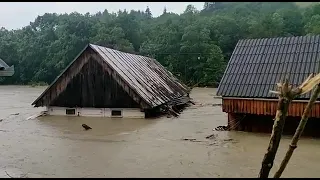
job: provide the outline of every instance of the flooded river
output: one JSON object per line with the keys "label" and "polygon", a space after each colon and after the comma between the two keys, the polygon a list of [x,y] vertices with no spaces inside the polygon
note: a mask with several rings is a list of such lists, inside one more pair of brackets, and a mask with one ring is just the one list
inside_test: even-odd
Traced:
{"label": "flooded river", "polygon": [[[6,171],[10,176],[17,177],[24,175],[28,177],[257,177],[261,165],[261,161],[268,145],[269,134],[260,134],[241,132],[223,132],[211,131],[217,126],[227,124],[227,115],[221,111],[221,106],[212,106],[211,103],[221,103],[221,100],[212,98],[217,90],[208,88],[195,88],[191,95],[197,104],[186,109],[179,118],[139,119],[118,119],[71,117],[57,117],[49,116],[27,120],[27,118],[42,111],[42,108],[34,108],[30,105],[40,94],[45,89],[20,86],[0,86],[0,116],[3,120],[0,124],[0,139],[1,145],[0,168],[0,177],[7,177]],[[282,177],[320,177],[320,140],[303,138],[299,143],[297,148]],[[291,137],[284,137],[282,141],[274,167],[270,175],[273,175],[286,151]],[[84,131],[80,124],[85,123],[94,128],[89,131]],[[216,137],[209,140],[204,137],[214,133]],[[184,138],[195,138],[195,142],[181,140]]]}

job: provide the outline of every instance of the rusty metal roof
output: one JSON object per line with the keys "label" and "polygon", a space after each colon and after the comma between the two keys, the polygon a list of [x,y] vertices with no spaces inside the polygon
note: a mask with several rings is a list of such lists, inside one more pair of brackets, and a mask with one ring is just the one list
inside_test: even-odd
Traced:
{"label": "rusty metal roof", "polygon": [[50,88],[69,67],[77,60],[80,55],[89,48],[93,49],[122,79],[126,82],[129,87],[133,90],[152,108],[163,104],[172,102],[181,97],[187,95],[191,90],[181,82],[162,66],[159,62],[154,59],[144,56],[126,53],[116,50],[92,44],[88,44],[82,51],[51,84],[32,104],[34,105],[37,101],[43,97],[44,95]]}
{"label": "rusty metal roof", "polygon": [[[318,34],[317,36],[282,37],[277,38],[249,39],[239,40],[234,50],[219,86],[217,93],[217,95],[227,97],[276,98],[276,95],[269,93],[269,90],[276,90],[276,84],[286,75],[288,76],[289,82],[295,86],[299,85],[312,73],[319,73],[320,69],[320,38]],[[310,98],[311,92],[300,97],[300,99]]]}
{"label": "rusty metal roof", "polygon": [[127,82],[129,86],[133,89],[149,104],[153,107],[166,103],[172,100],[180,97],[186,95],[190,90],[176,78],[168,71],[156,60],[148,57],[126,53],[116,50],[92,44],[89,46],[100,55],[108,65],[112,68]]}

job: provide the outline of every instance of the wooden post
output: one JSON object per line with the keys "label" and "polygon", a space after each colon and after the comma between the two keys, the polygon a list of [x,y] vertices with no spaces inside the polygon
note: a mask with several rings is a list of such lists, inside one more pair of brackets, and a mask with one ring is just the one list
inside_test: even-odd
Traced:
{"label": "wooden post", "polygon": [[320,85],[318,85],[316,89],[312,95],[305,109],[300,122],[293,137],[290,146],[289,144],[289,148],[282,162],[281,163],[280,167],[276,173],[275,172],[274,178],[279,178],[282,174],[292,155],[294,150],[297,148],[297,143],[299,139],[302,134],[306,124],[308,120],[309,113],[311,112],[312,107],[314,104],[320,93]]}
{"label": "wooden post", "polygon": [[289,84],[287,79],[282,83],[277,83],[278,91],[269,91],[279,95],[279,100],[277,108],[276,116],[274,122],[273,128],[269,144],[267,151],[262,162],[262,166],[259,175],[260,178],[268,178],[269,173],[273,165],[274,160],[281,138],[286,116],[290,102],[296,97],[300,95],[304,94],[312,90],[314,86],[320,83],[320,73],[313,77],[312,78],[312,73],[298,88],[293,88]]}
{"label": "wooden post", "polygon": [[236,114],[232,113],[228,113],[228,125],[231,131],[232,130],[237,130],[237,122],[238,122]]}
{"label": "wooden post", "polygon": [[292,100],[282,97],[281,96],[278,103],[278,107],[274,124],[269,145],[267,152],[264,157],[259,175],[260,178],[268,178],[269,173],[273,165],[273,162],[280,143],[281,136],[285,122],[285,120],[290,102]]}

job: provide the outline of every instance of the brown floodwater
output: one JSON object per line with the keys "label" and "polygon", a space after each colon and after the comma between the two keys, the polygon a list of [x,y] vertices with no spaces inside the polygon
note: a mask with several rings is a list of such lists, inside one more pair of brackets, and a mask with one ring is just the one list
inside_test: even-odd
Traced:
{"label": "brown floodwater", "polygon": [[[221,103],[220,99],[213,99],[216,89],[206,88],[196,88],[190,93],[197,105],[189,107],[177,118],[170,118],[164,117],[156,119],[121,119],[47,116],[34,119],[28,117],[41,112],[44,108],[34,108],[30,105],[45,88],[41,87],[34,88],[23,86],[0,86],[0,116],[3,120],[0,124],[0,140],[1,144],[0,167],[0,177],[7,177],[6,172],[11,176],[16,177],[24,175],[28,177],[257,177],[261,166],[261,162],[269,141],[269,134],[262,134],[243,132],[231,132],[211,131],[217,126],[227,124],[227,116],[222,111],[220,106],[212,106],[212,103]],[[282,177],[320,177],[320,139],[302,138],[299,143]],[[286,151],[291,137],[285,136],[282,140],[271,175],[273,175]],[[84,122],[94,129],[85,132],[81,126]],[[215,138],[206,140],[205,136],[215,133]],[[184,138],[195,138],[196,142],[181,140]]]}

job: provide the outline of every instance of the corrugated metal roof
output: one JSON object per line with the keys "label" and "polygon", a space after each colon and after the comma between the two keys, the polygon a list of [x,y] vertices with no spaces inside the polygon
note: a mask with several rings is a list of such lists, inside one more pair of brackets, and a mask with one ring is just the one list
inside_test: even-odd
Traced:
{"label": "corrugated metal roof", "polygon": [[[295,86],[299,85],[312,73],[319,73],[320,43],[319,35],[315,36],[285,37],[274,38],[254,39],[249,39],[239,40],[234,50],[219,86],[218,88],[217,95],[221,96],[230,97],[276,98],[276,95],[269,93],[269,90],[276,90],[276,85],[286,74],[289,79],[289,82]],[[309,93],[299,98],[309,98],[311,93]]]}
{"label": "corrugated metal roof", "polygon": [[107,62],[109,66],[113,69],[126,81],[130,87],[136,91],[145,101],[153,107],[166,103],[172,100],[180,97],[185,95],[189,92],[188,88],[184,85],[168,71],[158,62],[154,59],[138,55],[131,54],[100,46],[92,44],[89,45]]}
{"label": "corrugated metal roof", "polygon": [[169,103],[176,100],[176,99],[186,95],[190,92],[190,89],[173,76],[171,72],[167,71],[159,62],[154,59],[147,57],[126,53],[112,49],[92,44],[88,44],[82,51],[65,69],[51,84],[32,104],[33,105],[44,96],[49,89],[53,86],[62,75],[78,58],[89,47],[99,54],[100,57],[125,81],[130,88],[134,91],[152,108],[162,104]]}

